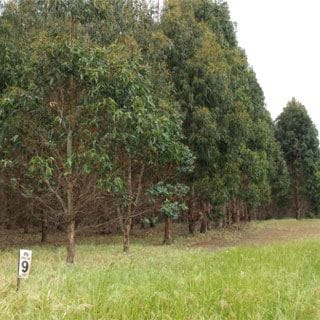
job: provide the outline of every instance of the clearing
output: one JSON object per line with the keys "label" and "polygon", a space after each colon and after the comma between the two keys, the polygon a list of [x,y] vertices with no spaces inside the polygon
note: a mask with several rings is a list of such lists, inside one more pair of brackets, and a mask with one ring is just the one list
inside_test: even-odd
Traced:
{"label": "clearing", "polygon": [[204,237],[204,239],[198,238],[191,245],[208,248],[230,247],[248,245],[266,245],[281,242],[288,242],[293,240],[312,239],[320,239],[320,220],[302,220],[300,221],[288,219],[289,220],[274,220],[254,222],[224,230],[219,230]]}
{"label": "clearing", "polygon": [[[263,222],[255,222],[228,230],[212,230],[205,235],[186,236],[186,226],[175,225],[176,240],[173,246],[160,246],[162,233],[161,225],[154,229],[148,229],[146,234],[137,228],[134,233],[130,255],[123,255],[121,251],[121,237],[84,236],[78,240],[76,263],[71,266],[65,264],[65,248],[60,245],[53,245],[60,235],[51,235],[49,239],[52,244],[36,245],[39,235],[10,235],[6,232],[1,232],[0,239],[3,248],[0,252],[0,320],[45,319],[65,319],[72,320],[103,319],[107,320],[130,319],[214,320],[218,319],[251,320],[268,319],[273,320],[320,319],[320,220],[272,220]],[[30,277],[22,282],[20,291],[16,292],[17,245],[34,250]],[[27,245],[32,239],[33,245]]]}

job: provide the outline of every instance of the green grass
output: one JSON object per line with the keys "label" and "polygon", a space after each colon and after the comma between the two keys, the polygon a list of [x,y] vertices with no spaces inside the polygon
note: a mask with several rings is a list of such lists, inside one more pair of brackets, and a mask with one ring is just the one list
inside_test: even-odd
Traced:
{"label": "green grass", "polygon": [[288,243],[284,243],[258,247],[242,247],[217,250],[190,249],[180,241],[177,245],[166,247],[149,245],[144,247],[140,241],[132,246],[132,253],[128,256],[121,255],[121,245],[84,243],[77,247],[77,259],[74,266],[65,265],[65,251],[64,247],[44,246],[33,246],[33,260],[29,279],[23,281],[19,292],[15,292],[16,280],[17,249],[0,251],[0,319],[28,320],[45,319],[190,319],[234,319],[238,320],[279,319],[320,319],[320,240],[301,240]]}

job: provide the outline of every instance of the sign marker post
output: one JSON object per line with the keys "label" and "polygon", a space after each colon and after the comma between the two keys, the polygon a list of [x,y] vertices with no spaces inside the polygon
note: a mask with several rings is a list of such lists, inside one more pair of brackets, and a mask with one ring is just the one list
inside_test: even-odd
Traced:
{"label": "sign marker post", "polygon": [[29,275],[31,263],[32,254],[32,250],[20,249],[19,252],[18,272],[17,279],[17,291],[19,290],[20,286],[21,279],[27,279]]}

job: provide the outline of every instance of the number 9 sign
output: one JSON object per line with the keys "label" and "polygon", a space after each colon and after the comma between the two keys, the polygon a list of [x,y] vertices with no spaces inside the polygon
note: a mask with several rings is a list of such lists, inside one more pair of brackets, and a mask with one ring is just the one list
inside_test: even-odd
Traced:
{"label": "number 9 sign", "polygon": [[19,257],[18,274],[18,278],[22,278],[24,279],[28,278],[29,275],[31,262],[32,252],[31,250],[20,249]]}

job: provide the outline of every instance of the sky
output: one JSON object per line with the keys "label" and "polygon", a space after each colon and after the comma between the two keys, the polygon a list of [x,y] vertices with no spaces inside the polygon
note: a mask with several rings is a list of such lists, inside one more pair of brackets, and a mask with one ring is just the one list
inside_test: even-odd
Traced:
{"label": "sky", "polygon": [[288,101],[293,97],[299,100],[306,108],[312,120],[320,133],[320,4],[320,0],[227,0],[230,9],[231,19],[237,23],[237,37],[240,46],[244,48],[247,54],[249,63],[256,73],[259,82],[264,92],[266,100],[266,106],[274,119],[280,114]]}

